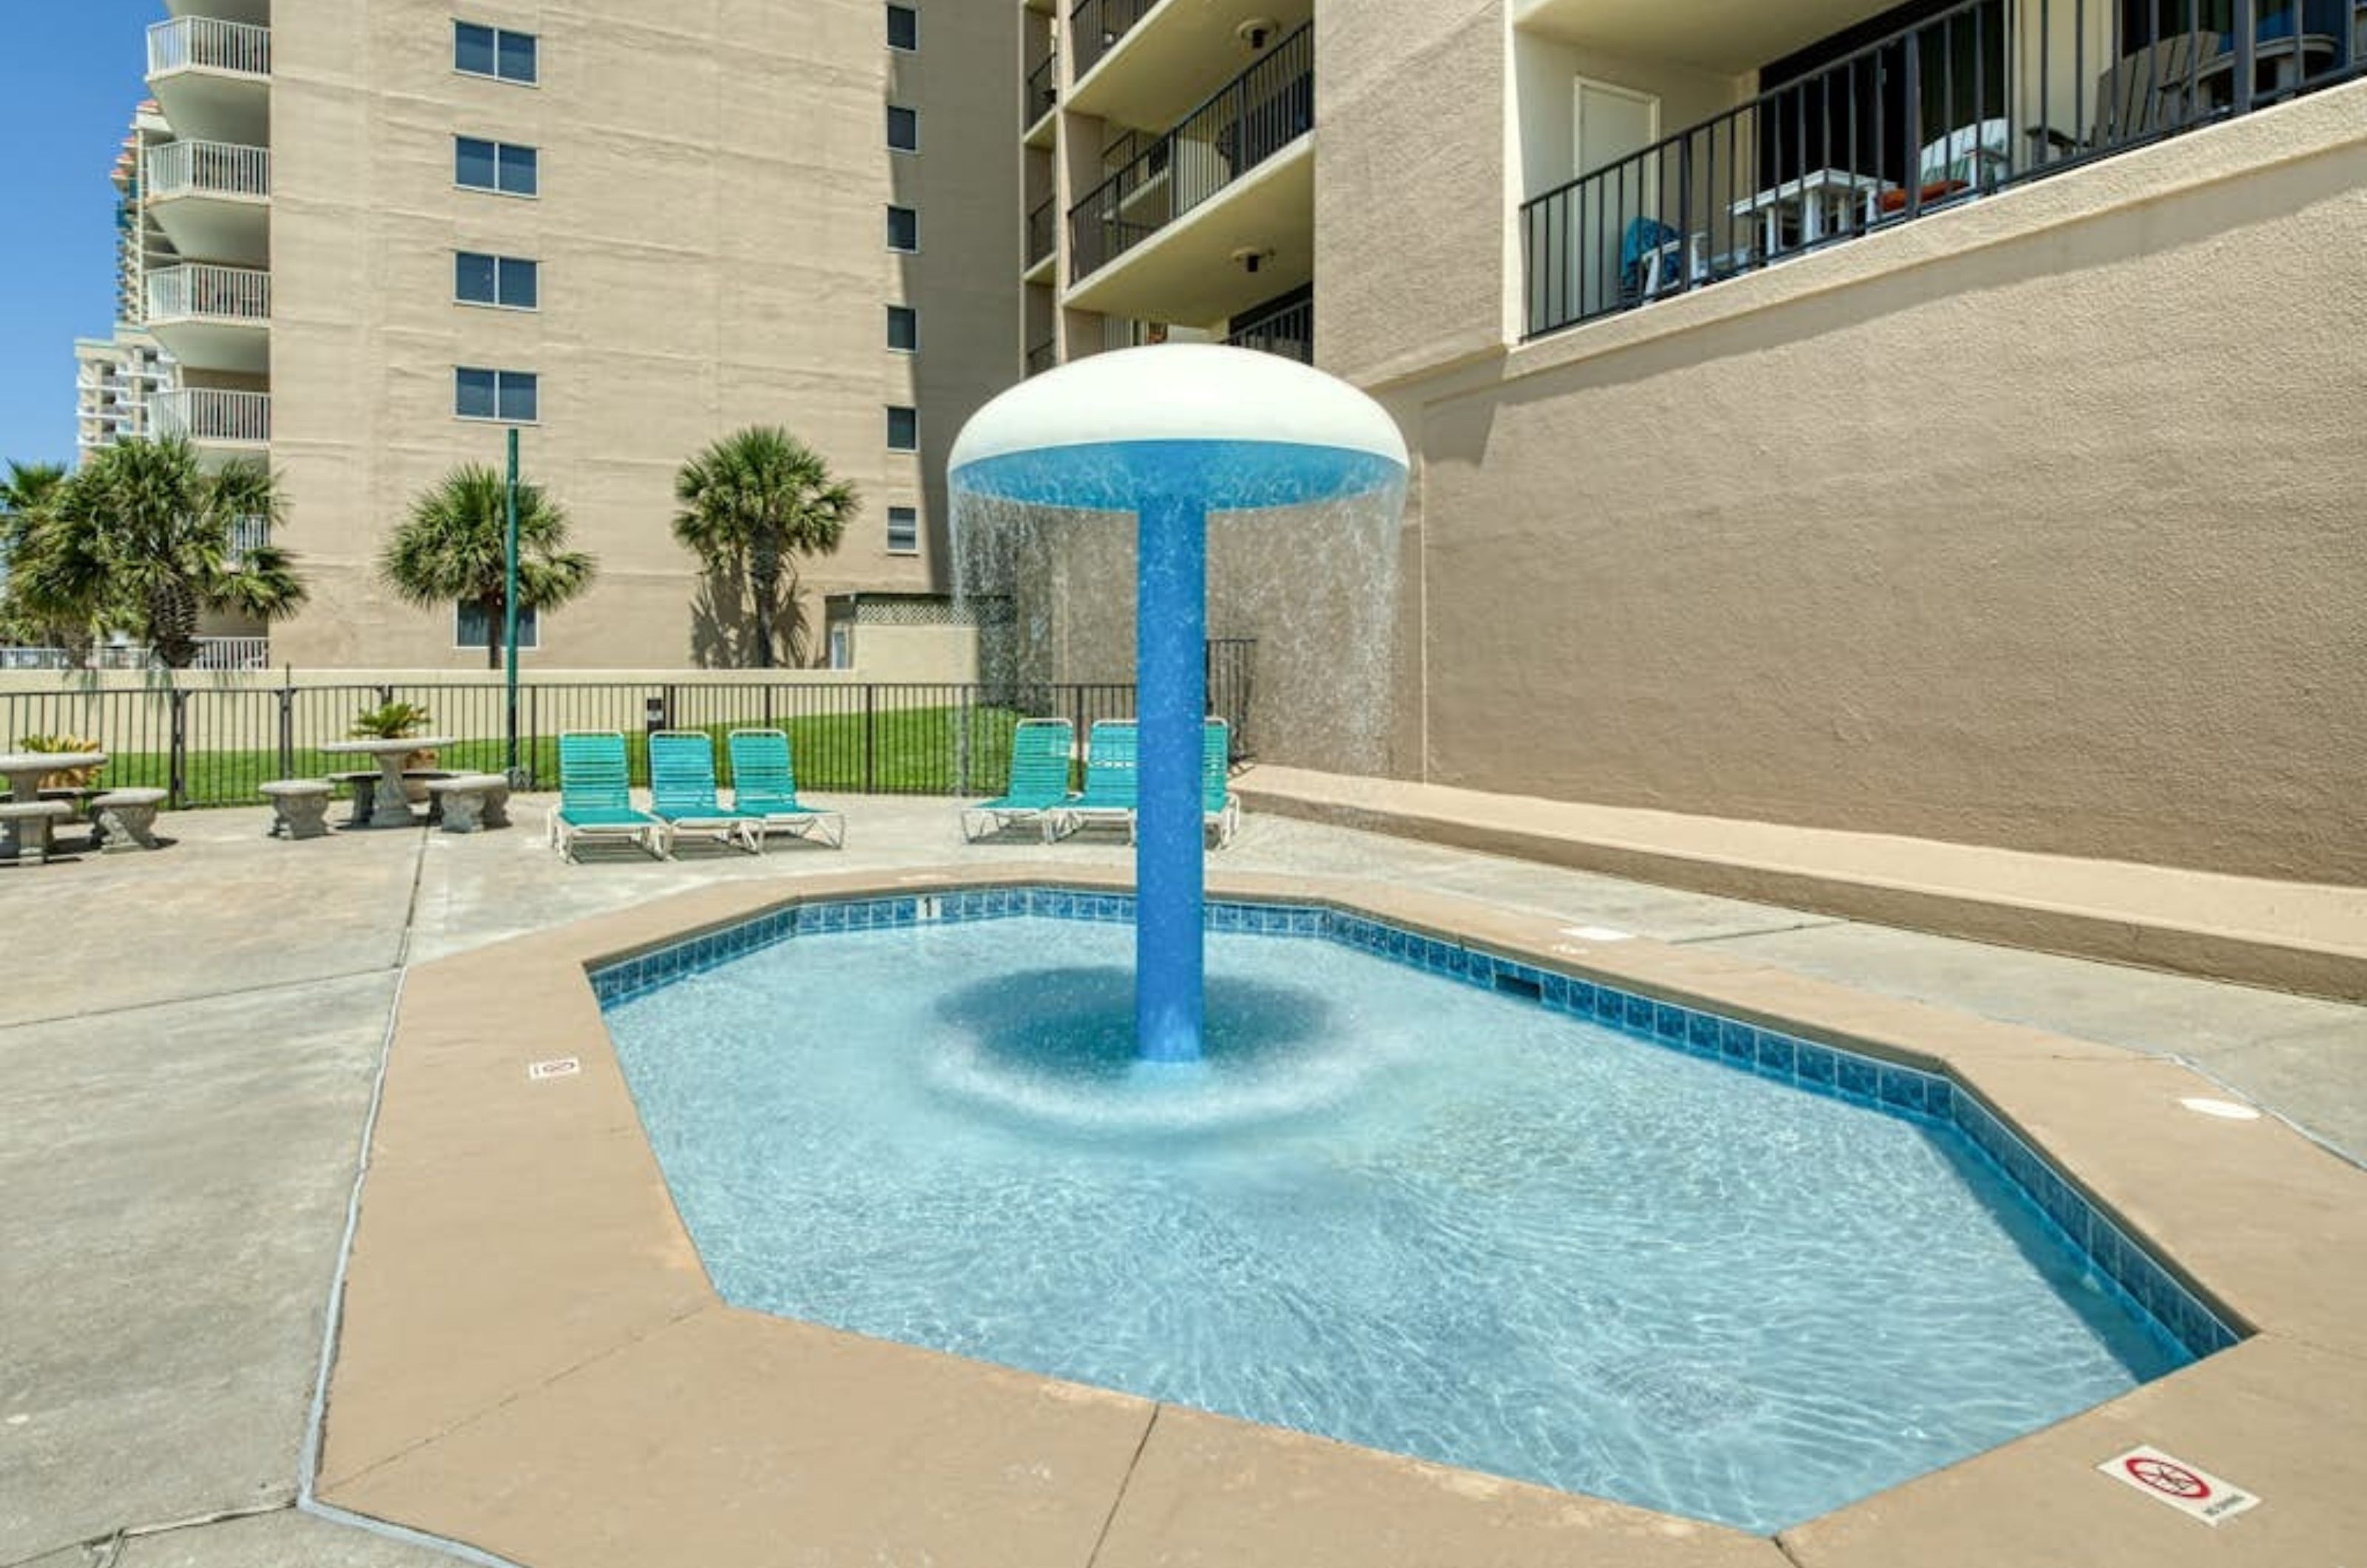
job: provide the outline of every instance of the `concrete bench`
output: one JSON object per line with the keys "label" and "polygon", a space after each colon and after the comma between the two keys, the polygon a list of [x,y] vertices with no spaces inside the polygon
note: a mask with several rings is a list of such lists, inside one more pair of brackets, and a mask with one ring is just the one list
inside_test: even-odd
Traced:
{"label": "concrete bench", "polygon": [[506,828],[510,823],[505,810],[510,786],[504,775],[486,773],[462,773],[432,780],[426,787],[439,808],[443,831],[457,833],[474,833],[484,828]]}
{"label": "concrete bench", "polygon": [[284,780],[265,783],[259,786],[260,793],[272,802],[276,813],[267,836],[301,840],[323,836],[326,831],[325,818],[333,786],[324,780]]}
{"label": "concrete bench", "polygon": [[168,794],[161,788],[128,788],[100,794],[89,802],[89,810],[103,853],[144,852],[159,847],[153,834],[154,820]]}
{"label": "concrete bench", "polygon": [[52,826],[74,816],[74,807],[65,801],[0,802],[0,853],[14,857],[23,863],[42,864],[51,852]]}

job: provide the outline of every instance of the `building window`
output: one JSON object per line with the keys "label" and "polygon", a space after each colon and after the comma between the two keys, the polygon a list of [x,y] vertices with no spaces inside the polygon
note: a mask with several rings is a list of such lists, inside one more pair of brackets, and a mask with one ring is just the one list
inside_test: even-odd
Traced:
{"label": "building window", "polygon": [[538,264],[535,261],[475,253],[456,253],[456,301],[528,310],[538,309]]}
{"label": "building window", "polygon": [[919,249],[918,235],[918,214],[916,209],[890,205],[888,209],[888,246],[893,252],[915,252]]}
{"label": "building window", "polygon": [[917,109],[890,104],[887,108],[887,135],[889,151],[916,152],[921,149]]}
{"label": "building window", "polygon": [[891,4],[886,6],[888,44],[892,49],[910,51],[919,49],[919,15],[917,9],[910,5]]}
{"label": "building window", "polygon": [[463,367],[456,369],[456,415],[463,419],[531,424],[538,421],[538,377],[533,373]]}
{"label": "building window", "polygon": [[907,306],[889,305],[887,309],[887,344],[892,351],[917,352],[917,310]]}
{"label": "building window", "polygon": [[455,21],[455,69],[460,73],[526,85],[538,83],[538,42],[536,35]]}
{"label": "building window", "polygon": [[917,410],[912,407],[891,406],[887,409],[888,446],[890,451],[913,452],[919,450]]}
{"label": "building window", "polygon": [[891,554],[917,554],[919,549],[918,510],[912,506],[889,506],[887,515],[887,551]]}
{"label": "building window", "polygon": [[[492,640],[493,619],[482,605],[462,602],[456,605],[454,647],[462,649],[485,649]],[[521,605],[518,617],[518,649],[522,653],[538,649],[538,615],[534,608]]]}
{"label": "building window", "polygon": [[538,161],[536,148],[465,137],[456,137],[456,183],[463,187],[527,197],[538,194]]}

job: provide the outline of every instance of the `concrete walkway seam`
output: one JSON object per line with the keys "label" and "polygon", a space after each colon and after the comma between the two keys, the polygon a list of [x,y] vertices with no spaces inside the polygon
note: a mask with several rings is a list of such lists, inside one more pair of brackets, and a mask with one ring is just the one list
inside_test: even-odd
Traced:
{"label": "concrete walkway seam", "polygon": [[1107,1514],[1084,1564],[1084,1568],[1093,1568],[1099,1562],[1109,1536],[1122,1509],[1133,1478],[1165,1405],[1165,1401],[1154,1403],[1137,1446],[1120,1480]]}

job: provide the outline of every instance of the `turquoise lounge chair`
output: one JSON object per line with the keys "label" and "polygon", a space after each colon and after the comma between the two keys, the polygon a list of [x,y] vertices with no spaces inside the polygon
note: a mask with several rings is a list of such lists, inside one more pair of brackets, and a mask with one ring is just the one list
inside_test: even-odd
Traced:
{"label": "turquoise lounge chair", "polygon": [[766,831],[777,827],[802,838],[819,832],[832,848],[844,847],[844,814],[803,806],[798,799],[791,750],[787,735],[779,729],[742,729],[730,732],[728,741],[733,776],[733,807],[755,825],[757,847],[761,850]]}
{"label": "turquoise lounge chair", "polygon": [[671,829],[662,818],[632,807],[624,736],[618,731],[570,731],[560,736],[561,802],[549,816],[549,841],[570,860],[577,839],[621,839],[639,844],[659,859],[670,852]]}
{"label": "turquoise lounge chair", "polygon": [[1204,734],[1204,827],[1216,829],[1217,848],[1228,845],[1239,827],[1240,801],[1229,792],[1229,731],[1227,720],[1212,718],[1206,722]]}
{"label": "turquoise lounge chair", "polygon": [[658,731],[649,738],[651,813],[664,821],[675,838],[685,831],[761,852],[762,818],[719,802],[713,738],[705,731]]}
{"label": "turquoise lounge chair", "polygon": [[1124,825],[1131,841],[1138,797],[1138,729],[1135,720],[1104,720],[1094,723],[1090,730],[1083,792],[1067,803],[1060,813],[1073,826]]}
{"label": "turquoise lounge chair", "polygon": [[1002,795],[963,809],[962,819],[964,838],[974,841],[981,833],[1032,821],[1039,826],[1046,843],[1053,841],[1062,813],[1073,798],[1070,786],[1075,731],[1065,719],[1030,719],[1020,722],[1014,735],[1008,787]]}

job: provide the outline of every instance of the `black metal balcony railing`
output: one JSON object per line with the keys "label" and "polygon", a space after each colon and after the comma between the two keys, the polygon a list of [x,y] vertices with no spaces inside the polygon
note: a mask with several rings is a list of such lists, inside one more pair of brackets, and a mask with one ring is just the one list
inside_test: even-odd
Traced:
{"label": "black metal balcony railing", "polygon": [[1056,345],[1054,340],[1048,338],[1030,346],[1026,352],[1025,375],[1031,377],[1053,368],[1057,361]]}
{"label": "black metal balcony railing", "polygon": [[1030,210],[1026,221],[1025,253],[1025,266],[1031,269],[1052,254],[1056,237],[1055,197],[1048,195]]}
{"label": "black metal balcony railing", "polygon": [[2367,0],[1970,0],[1528,201],[1521,208],[1528,335],[1538,335],[1709,285],[2006,187],[2367,73]]}
{"label": "black metal balcony railing", "polygon": [[1071,12],[1078,74],[1081,78],[1130,30],[1161,0],[1078,0]]}
{"label": "black metal balcony railing", "polygon": [[1023,131],[1032,127],[1058,105],[1058,55],[1049,55],[1027,72],[1023,86],[1023,107],[1021,126]]}
{"label": "black metal balcony railing", "polygon": [[1298,28],[1125,164],[1070,209],[1071,281],[1082,279],[1196,208],[1312,129],[1314,114],[1314,52],[1311,23]]}
{"label": "black metal balcony railing", "polygon": [[1302,299],[1285,307],[1242,321],[1225,340],[1229,344],[1273,354],[1313,365],[1314,319],[1312,299]]}

